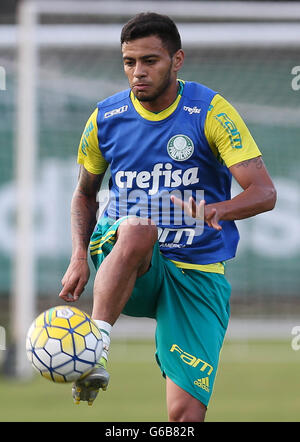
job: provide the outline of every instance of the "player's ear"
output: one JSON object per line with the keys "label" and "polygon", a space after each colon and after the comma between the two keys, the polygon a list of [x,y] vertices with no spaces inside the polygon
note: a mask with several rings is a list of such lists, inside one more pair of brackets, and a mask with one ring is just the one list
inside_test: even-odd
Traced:
{"label": "player's ear", "polygon": [[179,71],[183,65],[184,61],[184,53],[182,49],[179,49],[173,56],[173,68],[175,72]]}

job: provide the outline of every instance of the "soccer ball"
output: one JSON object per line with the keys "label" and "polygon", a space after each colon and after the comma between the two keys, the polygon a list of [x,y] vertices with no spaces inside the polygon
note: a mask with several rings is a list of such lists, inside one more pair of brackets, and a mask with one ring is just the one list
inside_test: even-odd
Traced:
{"label": "soccer ball", "polygon": [[101,333],[97,326],[88,314],[74,307],[64,306],[56,306],[40,314],[33,322],[28,331],[26,339],[26,345],[27,357],[37,371],[44,377],[55,382],[63,383],[68,382],[73,382],[89,372],[94,366],[99,359],[101,355],[103,344]]}

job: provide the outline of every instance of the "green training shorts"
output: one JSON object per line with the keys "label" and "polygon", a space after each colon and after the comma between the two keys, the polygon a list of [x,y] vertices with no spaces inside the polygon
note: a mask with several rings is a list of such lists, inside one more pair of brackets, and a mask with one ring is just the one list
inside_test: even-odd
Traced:
{"label": "green training shorts", "polygon": [[[161,254],[158,242],[154,246],[150,270],[137,279],[133,292],[123,311],[125,315],[137,317],[147,317],[156,319],[156,358],[163,375],[168,377],[176,384],[207,406],[212,392],[218,365],[219,356],[228,324],[230,312],[229,301],[231,289],[224,275],[220,274],[187,269],[181,269]],[[118,227],[125,218],[115,221],[105,217],[99,223],[91,238],[90,252],[94,264],[97,270],[104,259],[114,246]]]}

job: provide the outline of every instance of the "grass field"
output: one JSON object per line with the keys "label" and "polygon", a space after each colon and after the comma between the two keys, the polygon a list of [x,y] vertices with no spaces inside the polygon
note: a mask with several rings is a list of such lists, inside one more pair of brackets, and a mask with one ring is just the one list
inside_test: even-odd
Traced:
{"label": "grass field", "polygon": [[[85,402],[75,406],[71,400],[70,385],[53,384],[37,375],[31,382],[17,382],[7,378],[0,378],[0,422],[19,421],[27,422],[44,421],[62,421],[66,422],[77,421],[136,422],[158,422],[167,420],[165,404],[165,383],[154,360],[154,344],[148,341],[124,342],[114,342],[111,348],[110,361],[111,382],[108,390],[101,393],[92,407],[88,407]],[[221,356],[221,361],[214,392],[207,415],[207,421],[262,421],[267,422],[300,421],[300,383],[299,372],[300,352],[292,350],[290,342],[241,342],[229,341],[224,346]]]}

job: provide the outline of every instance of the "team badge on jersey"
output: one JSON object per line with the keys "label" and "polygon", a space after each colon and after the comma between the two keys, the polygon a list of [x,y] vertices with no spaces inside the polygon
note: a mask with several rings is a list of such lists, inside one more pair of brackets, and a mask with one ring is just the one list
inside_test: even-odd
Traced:
{"label": "team badge on jersey", "polygon": [[187,136],[182,134],[179,134],[174,136],[168,141],[167,148],[168,153],[171,158],[177,161],[184,161],[190,158],[192,155],[194,151],[194,145],[192,140]]}

